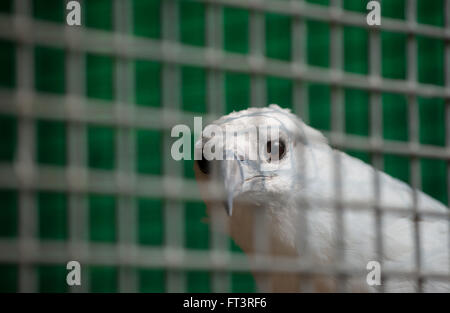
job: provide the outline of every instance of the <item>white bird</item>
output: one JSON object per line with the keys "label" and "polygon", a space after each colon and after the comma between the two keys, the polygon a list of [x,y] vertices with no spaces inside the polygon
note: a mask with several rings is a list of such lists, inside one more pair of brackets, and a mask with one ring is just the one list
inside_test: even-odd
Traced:
{"label": "white bird", "polygon": [[[421,273],[433,275],[421,280],[419,284],[424,292],[450,292],[450,242],[448,210],[444,205],[425,194],[355,158],[330,147],[325,137],[318,131],[308,126],[288,110],[275,105],[265,108],[251,108],[224,116],[207,126],[195,146],[196,152],[204,153],[206,143],[222,151],[230,160],[208,160],[205,156],[194,164],[195,175],[209,214],[221,214],[226,231],[250,258],[256,255],[276,257],[282,262],[288,258],[296,258],[299,264],[307,264],[304,272],[297,272],[291,270],[263,271],[256,267],[252,270],[257,284],[262,291],[286,292],[312,291],[327,292],[341,291],[358,292],[388,291],[393,292],[414,292],[418,290],[418,279],[414,274],[419,264]],[[256,141],[244,129],[255,127],[268,126],[274,129],[279,128],[279,139],[273,142],[269,136],[261,142],[261,134]],[[370,271],[366,268],[371,261],[380,262],[381,286],[368,284],[367,277]],[[212,125],[225,131],[236,130],[236,143],[220,140],[220,136],[213,136],[207,131]],[[210,189],[204,187],[218,179],[223,186],[223,200],[212,197]],[[249,154],[262,149],[266,154],[250,161]],[[376,203],[382,209],[380,224],[376,223]],[[416,226],[419,231],[419,256],[416,252],[415,232]],[[414,206],[420,212],[438,212],[434,216],[430,214],[412,215]],[[345,276],[338,276],[332,273],[335,268],[343,269]],[[380,225],[381,237],[377,239],[377,225]],[[379,184],[375,183],[375,175],[379,180]]]}

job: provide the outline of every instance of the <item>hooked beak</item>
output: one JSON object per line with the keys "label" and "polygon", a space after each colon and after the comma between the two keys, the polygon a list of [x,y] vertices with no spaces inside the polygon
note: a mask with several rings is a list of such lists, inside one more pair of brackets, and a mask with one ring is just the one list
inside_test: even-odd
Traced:
{"label": "hooked beak", "polygon": [[233,202],[235,197],[239,192],[241,188],[244,181],[242,165],[240,161],[235,158],[232,160],[225,160],[221,162],[221,173],[223,177],[224,181],[225,193],[226,191],[225,208],[228,216],[231,216],[233,211]]}

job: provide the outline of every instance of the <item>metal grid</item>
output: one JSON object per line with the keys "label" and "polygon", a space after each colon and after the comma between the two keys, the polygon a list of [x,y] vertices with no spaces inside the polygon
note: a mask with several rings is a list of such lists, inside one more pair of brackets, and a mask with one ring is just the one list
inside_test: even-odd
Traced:
{"label": "metal grid", "polygon": [[[85,264],[119,266],[119,291],[137,291],[137,279],[134,267],[167,268],[167,290],[171,292],[184,291],[186,269],[213,270],[213,291],[227,291],[231,285],[226,271],[249,271],[249,265],[243,255],[228,252],[226,237],[215,232],[211,232],[212,246],[210,252],[183,250],[183,200],[200,200],[195,182],[181,178],[181,165],[175,161],[164,162],[163,177],[134,174],[134,128],[161,129],[164,133],[164,155],[170,155],[170,129],[174,124],[191,122],[194,116],[180,109],[180,65],[200,66],[207,69],[208,103],[208,122],[224,113],[223,71],[238,71],[251,75],[251,106],[260,106],[266,102],[265,77],[270,75],[294,80],[293,107],[307,119],[307,81],[320,82],[331,86],[332,130],[326,134],[332,144],[338,148],[363,150],[372,153],[375,167],[383,169],[382,154],[389,153],[411,157],[411,185],[420,189],[420,158],[424,157],[445,160],[447,164],[447,179],[450,186],[450,0],[446,0],[446,28],[417,24],[416,0],[407,1],[406,22],[384,18],[381,27],[369,27],[365,21],[365,15],[343,11],[341,0],[333,0],[328,8],[299,1],[278,1],[200,0],[206,5],[207,25],[207,45],[204,49],[179,43],[178,24],[179,0],[164,0],[161,7],[162,40],[143,39],[129,35],[132,19],[130,1],[114,0],[114,33],[90,29],[64,26],[32,19],[30,0],[15,0],[14,16],[0,15],[0,38],[17,41],[17,90],[0,89],[0,112],[18,116],[18,155],[16,164],[0,164],[0,186],[19,190],[19,240],[0,240],[1,260],[19,263],[19,291],[37,291],[37,284],[33,265],[37,263],[59,264],[73,258]],[[70,244],[36,240],[36,212],[34,196],[36,190],[60,190],[69,193]],[[68,121],[68,167],[38,166],[34,163],[34,124],[37,117]],[[67,93],[62,96],[34,92],[32,47],[38,44],[58,47],[66,50]],[[89,243],[86,239],[87,205],[86,195],[90,192],[107,193],[118,195],[118,243],[114,245]],[[104,101],[84,98],[84,53],[99,53],[116,57],[115,106],[106,106]],[[134,230],[136,218],[135,196],[164,197],[165,246],[161,248],[146,248],[136,245]],[[118,169],[113,172],[88,169],[86,162],[86,123],[110,125],[118,129],[116,150]],[[162,65],[163,105],[161,109],[136,107],[133,98],[134,82],[131,59],[159,60]],[[384,91],[408,95],[410,138],[409,143],[382,140],[381,95]],[[417,82],[417,34],[445,41],[445,86],[426,85]],[[445,99],[446,115],[446,147],[419,144],[419,114],[417,100],[419,96]],[[381,78],[380,30],[386,30],[407,34],[408,76],[406,81]],[[267,11],[292,16],[292,62],[278,61],[264,57],[265,29],[264,15]],[[250,10],[250,52],[248,56],[223,52],[222,10],[225,5]],[[343,72],[343,50],[342,27],[348,25],[369,28],[369,76]],[[345,134],[343,88],[357,88],[370,92],[370,139]],[[376,224],[378,255],[384,252],[381,231],[383,214],[405,214],[404,210],[381,207],[378,202],[380,189],[378,175],[374,175],[376,203],[344,203],[340,197],[340,159],[335,158],[336,203],[337,246],[342,248],[345,231],[342,215],[342,206],[373,210]],[[324,69],[307,65],[304,39],[306,31],[305,18],[331,23],[331,68]],[[343,280],[353,275],[363,274],[345,266],[345,260],[338,247],[336,251],[341,262],[334,268],[323,268],[285,258],[269,258],[256,255],[254,265],[258,270],[334,274]],[[412,272],[393,271],[382,273],[387,277],[410,277],[418,280],[418,292],[424,277],[447,281],[449,277],[421,271],[421,253],[418,223],[415,223],[416,270]],[[412,216],[426,215],[450,219],[450,214],[419,212],[415,195]],[[71,288],[75,291],[89,291],[89,282],[84,278],[82,288]],[[212,225],[221,223],[218,217],[212,216]]]}

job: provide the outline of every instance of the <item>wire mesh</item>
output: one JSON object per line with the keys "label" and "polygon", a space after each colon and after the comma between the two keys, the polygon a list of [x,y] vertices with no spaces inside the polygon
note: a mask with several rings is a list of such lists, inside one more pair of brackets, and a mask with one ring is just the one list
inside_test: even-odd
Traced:
{"label": "wire mesh", "polygon": [[[192,125],[194,116],[204,116],[204,124],[230,111],[274,103],[290,108],[306,122],[325,133],[331,144],[420,189],[443,203],[449,204],[450,176],[450,54],[449,1],[382,1],[382,25],[374,27],[366,25],[366,1],[334,0],[285,1],[187,0],[81,1],[83,27],[65,25],[66,1],[8,0],[0,4],[0,136],[0,291],[118,291],[122,292],[145,291],[257,291],[251,270],[336,275],[341,280],[368,273],[347,267],[343,246],[347,225],[342,208],[365,208],[374,213],[377,253],[383,254],[383,218],[391,214],[405,214],[404,210],[381,207],[379,177],[374,175],[374,203],[347,203],[338,196],[336,203],[337,255],[341,261],[336,268],[325,268],[280,257],[273,259],[262,256],[251,266],[238,246],[226,236],[214,231],[223,221],[213,214],[210,224],[201,223],[205,211],[192,170],[193,161],[177,162],[170,158],[171,128],[176,124]],[[450,276],[422,271],[420,230],[417,217],[414,224],[415,266],[413,271],[385,271],[382,278],[410,277],[418,280],[417,291],[421,291],[424,279],[448,281]],[[66,262],[77,259],[83,267],[82,285],[69,288],[66,283]],[[450,220],[450,215],[421,212],[414,194],[413,216],[431,216]],[[340,191],[340,160],[336,158],[336,192]],[[254,233],[259,238],[265,233],[262,227]]]}

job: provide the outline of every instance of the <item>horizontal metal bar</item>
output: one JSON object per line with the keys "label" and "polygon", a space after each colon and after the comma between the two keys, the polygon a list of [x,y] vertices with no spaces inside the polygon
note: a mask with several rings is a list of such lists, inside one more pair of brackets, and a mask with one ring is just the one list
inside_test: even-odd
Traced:
{"label": "horizontal metal bar", "polygon": [[[24,93],[0,88],[0,112],[4,114],[11,114],[19,116],[29,116],[35,118],[49,119],[103,125],[118,127],[129,127],[142,129],[165,130],[169,129],[178,124],[192,125],[194,120],[194,116],[199,116],[188,112],[175,109],[138,106],[131,103],[120,105],[114,102],[68,95],[60,95],[30,92]],[[203,122],[204,126],[218,118],[219,116],[208,114],[202,114]],[[17,97],[19,93],[23,96]]]}
{"label": "horizontal metal bar", "polygon": [[[311,4],[304,1],[291,2],[287,1],[271,0],[250,0],[246,1],[238,0],[198,0],[207,3],[213,3],[250,10],[254,10],[273,13],[277,13],[290,16],[306,18],[332,23],[353,26],[363,27],[368,29],[374,27],[367,24],[366,18],[366,14],[357,13],[343,10],[339,7],[327,6]],[[450,29],[443,28],[424,24],[412,23],[391,18],[383,17],[381,25],[375,27],[382,30],[417,35],[421,35],[446,40],[450,40]]]}
{"label": "horizontal metal bar", "polygon": [[[164,176],[142,175],[110,171],[81,168],[64,168],[52,166],[40,166],[26,171],[22,170],[20,165],[16,163],[14,167],[8,164],[0,163],[0,188],[5,188],[82,193],[91,193],[125,195],[140,197],[158,198],[175,200],[196,201],[203,201],[198,191],[199,187],[209,191],[209,200],[224,200],[221,190],[222,185],[212,182],[200,183],[192,179],[187,179]],[[311,201],[319,206],[326,208],[338,205],[350,210],[365,210],[372,211],[375,203],[369,199],[365,202],[319,198],[314,196],[300,194],[301,198]],[[403,216],[416,214],[408,207],[378,205],[380,210],[384,214],[398,214]],[[418,209],[418,216],[437,218],[450,219],[450,212],[441,212],[427,209]]]}
{"label": "horizontal metal bar", "polygon": [[[367,271],[343,266],[325,266],[314,263],[307,259],[284,257],[276,257],[256,254],[250,257],[242,253],[230,252],[226,254],[216,251],[209,251],[147,247],[135,245],[122,245],[118,250],[118,244],[82,243],[78,246],[69,246],[66,242],[46,241],[30,241],[26,243],[28,248],[25,253],[20,254],[18,248],[18,242],[14,240],[0,240],[0,251],[8,251],[8,254],[0,254],[0,262],[17,262],[23,264],[59,264],[67,262],[69,256],[73,258],[73,251],[79,252],[74,258],[83,265],[94,265],[127,266],[143,268],[156,268],[190,270],[234,271],[238,272],[251,270],[256,271],[301,273],[313,275],[333,275],[339,273],[351,276],[367,275]],[[396,270],[387,268],[383,268],[383,275],[390,278],[394,277],[423,278],[444,281],[450,281],[450,274],[437,272],[418,272]],[[126,253],[118,253],[119,250]]]}
{"label": "horizontal metal bar", "polygon": [[392,154],[410,157],[429,158],[446,160],[450,160],[450,148],[428,145],[397,141],[385,140],[381,140],[376,138],[345,134],[342,134],[323,131],[324,135],[329,139],[331,145],[339,149],[352,149],[365,151],[375,153]]}
{"label": "horizontal metal bar", "polygon": [[[16,92],[3,89],[0,89],[0,97],[2,104],[0,108],[0,113],[11,114],[21,116],[27,115],[34,118],[52,119],[75,122],[124,127],[161,130],[169,129],[178,124],[193,125],[194,116],[198,114],[172,109],[164,109],[135,106],[129,105],[114,105],[110,102],[72,96],[63,96],[39,93],[28,93],[24,96],[18,98]],[[444,147],[388,140],[381,140],[374,138],[330,132],[324,132],[332,145],[337,148],[344,149],[353,149],[371,152],[401,155],[412,157],[440,159],[450,161],[450,147]],[[220,117],[212,114],[204,114],[203,119],[203,127]]]}
{"label": "horizontal metal bar", "polygon": [[[337,69],[326,69],[271,59],[262,59],[258,57],[229,53],[212,48],[200,48],[181,44],[171,41],[163,41],[147,39],[103,31],[78,28],[70,28],[53,23],[29,20],[19,17],[15,19],[0,13],[0,38],[31,44],[49,45],[76,51],[112,55],[126,58],[158,60],[164,62],[206,67],[227,71],[234,71],[293,79],[305,80],[345,87],[362,89],[374,91],[400,93],[428,97],[450,98],[450,88],[390,79],[346,73]],[[11,29],[11,24],[16,26]]]}

